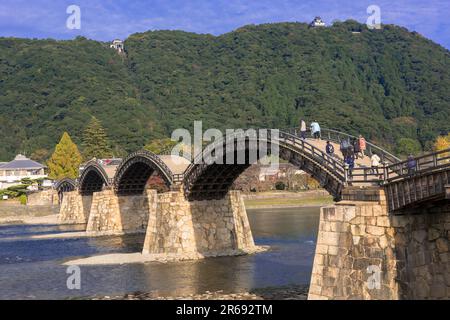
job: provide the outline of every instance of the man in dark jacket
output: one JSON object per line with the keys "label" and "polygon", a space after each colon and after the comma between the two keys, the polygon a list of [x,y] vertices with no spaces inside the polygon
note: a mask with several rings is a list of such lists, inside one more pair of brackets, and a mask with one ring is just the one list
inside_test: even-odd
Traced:
{"label": "man in dark jacket", "polygon": [[334,146],[329,142],[331,141],[327,141],[326,146],[326,151],[327,155],[332,156],[330,157],[334,157]]}
{"label": "man in dark jacket", "polygon": [[413,175],[414,174],[416,170],[416,166],[417,164],[416,160],[412,154],[411,153],[408,157],[407,162],[408,173],[409,175]]}

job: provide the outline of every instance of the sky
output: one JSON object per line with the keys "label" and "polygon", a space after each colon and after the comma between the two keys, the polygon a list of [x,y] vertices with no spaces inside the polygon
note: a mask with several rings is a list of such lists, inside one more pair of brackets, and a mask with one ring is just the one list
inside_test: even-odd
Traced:
{"label": "sky", "polygon": [[[328,24],[335,20],[353,19],[365,23],[370,15],[366,9],[371,5],[377,5],[380,9],[381,24],[396,24],[417,32],[450,50],[450,0],[430,0],[426,1],[410,0],[263,0],[133,0],[0,0],[0,36],[7,37],[70,39],[80,35],[96,40],[107,41],[117,38],[124,39],[133,33],[151,30],[181,30],[198,33],[206,33],[218,35],[232,31],[244,25],[281,22],[310,22],[316,16],[320,16]],[[67,9],[71,4],[80,7],[80,29],[68,29],[67,22],[73,11],[67,13]]]}

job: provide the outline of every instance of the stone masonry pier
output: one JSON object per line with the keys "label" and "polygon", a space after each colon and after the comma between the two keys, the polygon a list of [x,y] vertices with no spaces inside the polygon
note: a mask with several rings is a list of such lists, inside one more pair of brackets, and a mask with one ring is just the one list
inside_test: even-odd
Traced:
{"label": "stone masonry pier", "polygon": [[157,192],[154,190],[146,190],[145,195],[117,196],[112,189],[99,192],[94,192],[86,231],[94,235],[109,234],[138,233],[146,232],[149,216],[150,214],[154,214],[156,205],[156,200]]}
{"label": "stone masonry pier", "polygon": [[447,202],[437,206],[420,210],[416,209],[396,215],[388,213],[384,190],[379,189],[375,195],[374,190],[368,190],[366,195],[362,190],[351,190],[347,196],[350,200],[340,202],[333,206],[321,208],[319,232],[309,294],[310,299],[450,299],[450,255],[449,250],[450,228],[450,206]]}
{"label": "stone masonry pier", "polygon": [[81,195],[78,191],[73,191],[65,193],[61,203],[60,210],[58,218],[59,222],[65,224],[83,224],[88,222],[89,215],[91,210],[92,196],[85,196]]}
{"label": "stone masonry pier", "polygon": [[86,233],[94,236],[133,233],[146,233],[143,249],[143,254],[175,254],[186,257],[226,255],[242,254],[258,251],[254,243],[244,203],[239,191],[230,191],[222,200],[188,201],[182,191],[175,191],[159,194],[154,190],[146,190],[143,195],[118,195],[111,189],[98,192],[94,192],[92,196],[81,196],[77,191],[65,193],[61,207],[60,220],[69,223],[87,223]]}
{"label": "stone masonry pier", "polygon": [[176,191],[158,195],[156,213],[150,215],[144,246],[143,253],[172,253],[185,254],[198,253],[206,255],[232,255],[254,250],[255,247],[243,200],[239,191],[231,191],[221,200],[197,201],[188,201],[182,192]]}

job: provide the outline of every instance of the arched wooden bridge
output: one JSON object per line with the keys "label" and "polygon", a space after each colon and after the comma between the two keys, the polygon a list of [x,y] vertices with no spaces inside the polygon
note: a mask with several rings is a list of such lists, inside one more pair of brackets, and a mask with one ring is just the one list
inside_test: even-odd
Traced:
{"label": "arched wooden bridge", "polygon": [[[220,199],[229,191],[233,183],[242,172],[266,154],[259,148],[263,142],[269,150],[273,147],[279,150],[279,156],[312,176],[337,200],[341,200],[342,190],[348,186],[357,186],[363,188],[378,186],[385,188],[390,211],[396,211],[437,201],[448,201],[450,180],[450,149],[421,156],[416,158],[416,167],[414,172],[408,172],[407,162],[400,159],[383,149],[367,141],[366,157],[356,160],[355,168],[350,173],[338,151],[340,142],[345,139],[356,139],[356,137],[333,130],[322,129],[322,140],[308,139],[304,140],[300,138],[297,129],[280,130],[277,136],[272,130],[256,129],[252,135],[243,136],[241,132],[216,141],[209,145],[196,157],[192,163],[181,157],[166,155],[162,156],[146,151],[139,151],[131,154],[117,166],[102,166],[96,161],[87,162],[78,180],[77,186],[80,193],[86,195],[111,187],[119,195],[139,194],[143,192],[150,176],[158,174],[169,188],[182,187],[188,200],[201,200]],[[378,172],[374,172],[370,166],[370,157],[375,152],[383,160]],[[325,153],[325,140],[331,141],[337,151],[335,156],[330,156]],[[244,151],[244,161],[238,162],[237,149]],[[223,152],[215,163],[207,160],[217,159],[217,150],[234,150]],[[233,164],[225,164],[227,159],[234,159]],[[61,183],[57,188],[61,188],[66,184]],[[257,155],[253,159],[250,155]]]}

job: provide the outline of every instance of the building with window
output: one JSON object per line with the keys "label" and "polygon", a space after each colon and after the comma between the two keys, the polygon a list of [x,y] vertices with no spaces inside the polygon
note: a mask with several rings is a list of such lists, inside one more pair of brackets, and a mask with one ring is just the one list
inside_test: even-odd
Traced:
{"label": "building with window", "polygon": [[120,53],[124,53],[124,42],[122,40],[117,39],[113,40],[109,47],[112,48],[119,52]]}
{"label": "building with window", "polygon": [[322,21],[321,17],[315,17],[313,21],[310,23],[310,27],[323,27],[327,25]]}
{"label": "building with window", "polygon": [[20,154],[15,157],[15,159],[9,162],[0,164],[0,189],[4,189],[12,186],[20,184],[22,179],[27,178],[32,179],[47,178],[46,166],[34,161],[29,159],[23,155]]}

